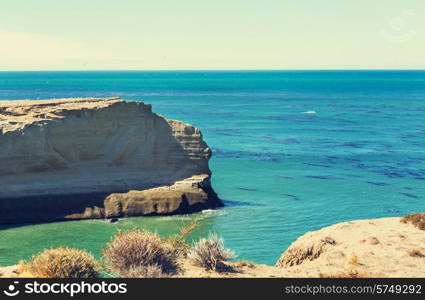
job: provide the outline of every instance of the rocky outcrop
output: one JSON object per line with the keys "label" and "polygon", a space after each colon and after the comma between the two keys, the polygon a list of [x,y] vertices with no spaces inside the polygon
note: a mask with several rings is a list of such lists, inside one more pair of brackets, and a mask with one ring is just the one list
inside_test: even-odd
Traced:
{"label": "rocky outcrop", "polygon": [[94,98],[78,99],[40,100],[36,101],[0,101],[0,224],[51,221],[73,218],[91,218],[183,213],[222,206],[210,185],[208,161],[212,152],[203,140],[200,130],[186,123],[168,119],[151,112],[151,106],[141,102],[121,100],[117,98],[100,99]]}
{"label": "rocky outcrop", "polygon": [[202,210],[209,207],[216,207],[218,203],[217,196],[211,187],[208,175],[196,175],[190,178],[179,181],[170,186],[165,186],[144,190],[134,190],[124,193],[113,193],[106,197],[103,203],[104,207],[89,207],[81,214],[76,214],[65,216],[70,219],[95,218],[113,218],[138,216],[181,214],[195,212]]}
{"label": "rocky outcrop", "polygon": [[313,232],[309,232],[297,239],[281,256],[275,265],[291,277],[423,277],[425,273],[425,232],[412,224],[402,222],[401,218],[381,218],[383,219],[360,220],[336,224]]}

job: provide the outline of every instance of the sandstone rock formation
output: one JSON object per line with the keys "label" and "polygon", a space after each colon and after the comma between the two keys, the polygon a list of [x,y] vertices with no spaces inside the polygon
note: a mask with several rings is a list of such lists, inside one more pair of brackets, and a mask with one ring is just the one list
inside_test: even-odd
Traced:
{"label": "sandstone rock formation", "polygon": [[212,152],[203,140],[200,130],[185,123],[168,119],[151,112],[151,106],[141,102],[121,100],[117,98],[100,99],[94,98],[77,99],[39,100],[35,101],[0,101],[0,224],[50,221],[74,218],[93,218],[182,213],[222,206],[210,185],[209,178],[211,173],[207,164]]}
{"label": "sandstone rock formation", "polygon": [[409,223],[403,223],[401,218],[380,218],[382,219],[360,220],[336,224],[313,232],[309,232],[297,239],[281,256],[276,265],[289,277],[425,277],[425,231],[420,229]]}
{"label": "sandstone rock formation", "polygon": [[[73,219],[90,218],[112,218],[149,215],[179,214],[195,212],[202,210],[209,207],[211,199],[217,199],[216,195],[211,187],[208,175],[196,175],[186,179],[177,182],[170,186],[164,186],[143,190],[131,190],[125,193],[113,193],[106,197],[103,203],[105,207],[89,207],[81,214],[68,215],[67,218]],[[218,205],[215,201],[212,205]]]}

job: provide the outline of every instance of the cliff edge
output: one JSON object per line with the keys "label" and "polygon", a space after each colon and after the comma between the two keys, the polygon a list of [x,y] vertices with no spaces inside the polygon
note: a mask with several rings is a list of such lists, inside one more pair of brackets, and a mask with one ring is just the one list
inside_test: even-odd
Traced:
{"label": "cliff edge", "polygon": [[[231,277],[240,278],[272,278],[294,278],[298,277],[307,278],[321,277],[338,278],[398,277],[404,278],[417,277],[425,277],[425,213],[419,213],[400,218],[400,217],[353,221],[341,223],[326,227],[314,232],[308,232],[296,240],[282,255],[275,266],[259,264],[247,261],[241,261],[225,262],[218,271],[207,270],[185,258],[178,259],[178,273],[171,277],[194,278],[210,278],[214,277],[225,278]],[[0,267],[0,277],[20,277],[18,265],[6,267]],[[122,199],[113,197],[114,201]]]}
{"label": "cliff edge", "polygon": [[142,102],[122,100],[118,98],[100,99],[96,98],[25,101],[0,101],[0,224],[53,221],[69,219],[94,218],[186,213],[217,207],[222,205],[210,184],[210,170],[208,164],[211,152],[198,129],[188,124],[163,117],[152,112],[151,106]]}
{"label": "cliff edge", "polygon": [[313,232],[309,232],[298,238],[281,256],[275,265],[290,277],[401,277],[405,278],[412,277],[423,277],[425,273],[425,231],[399,217],[364,220],[359,220],[332,225]]}

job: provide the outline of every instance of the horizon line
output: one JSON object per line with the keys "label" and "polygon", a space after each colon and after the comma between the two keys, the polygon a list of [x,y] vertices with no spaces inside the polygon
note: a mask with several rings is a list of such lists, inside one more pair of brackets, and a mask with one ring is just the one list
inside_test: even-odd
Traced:
{"label": "horizon line", "polygon": [[244,72],[267,71],[425,71],[425,69],[381,69],[377,68],[353,69],[348,68],[346,69],[86,69],[88,70],[80,69],[58,69],[36,70],[0,70],[1,73],[8,72],[203,72],[207,71],[212,72]]}

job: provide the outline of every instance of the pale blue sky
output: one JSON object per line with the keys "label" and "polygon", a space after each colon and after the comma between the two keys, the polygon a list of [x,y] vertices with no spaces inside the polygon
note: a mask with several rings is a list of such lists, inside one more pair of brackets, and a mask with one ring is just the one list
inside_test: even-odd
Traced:
{"label": "pale blue sky", "polygon": [[241,0],[151,0],[121,0],[117,1],[97,0],[1,0],[0,21],[0,70],[24,70],[175,69],[425,69],[425,0],[420,0],[263,0],[259,1]]}

